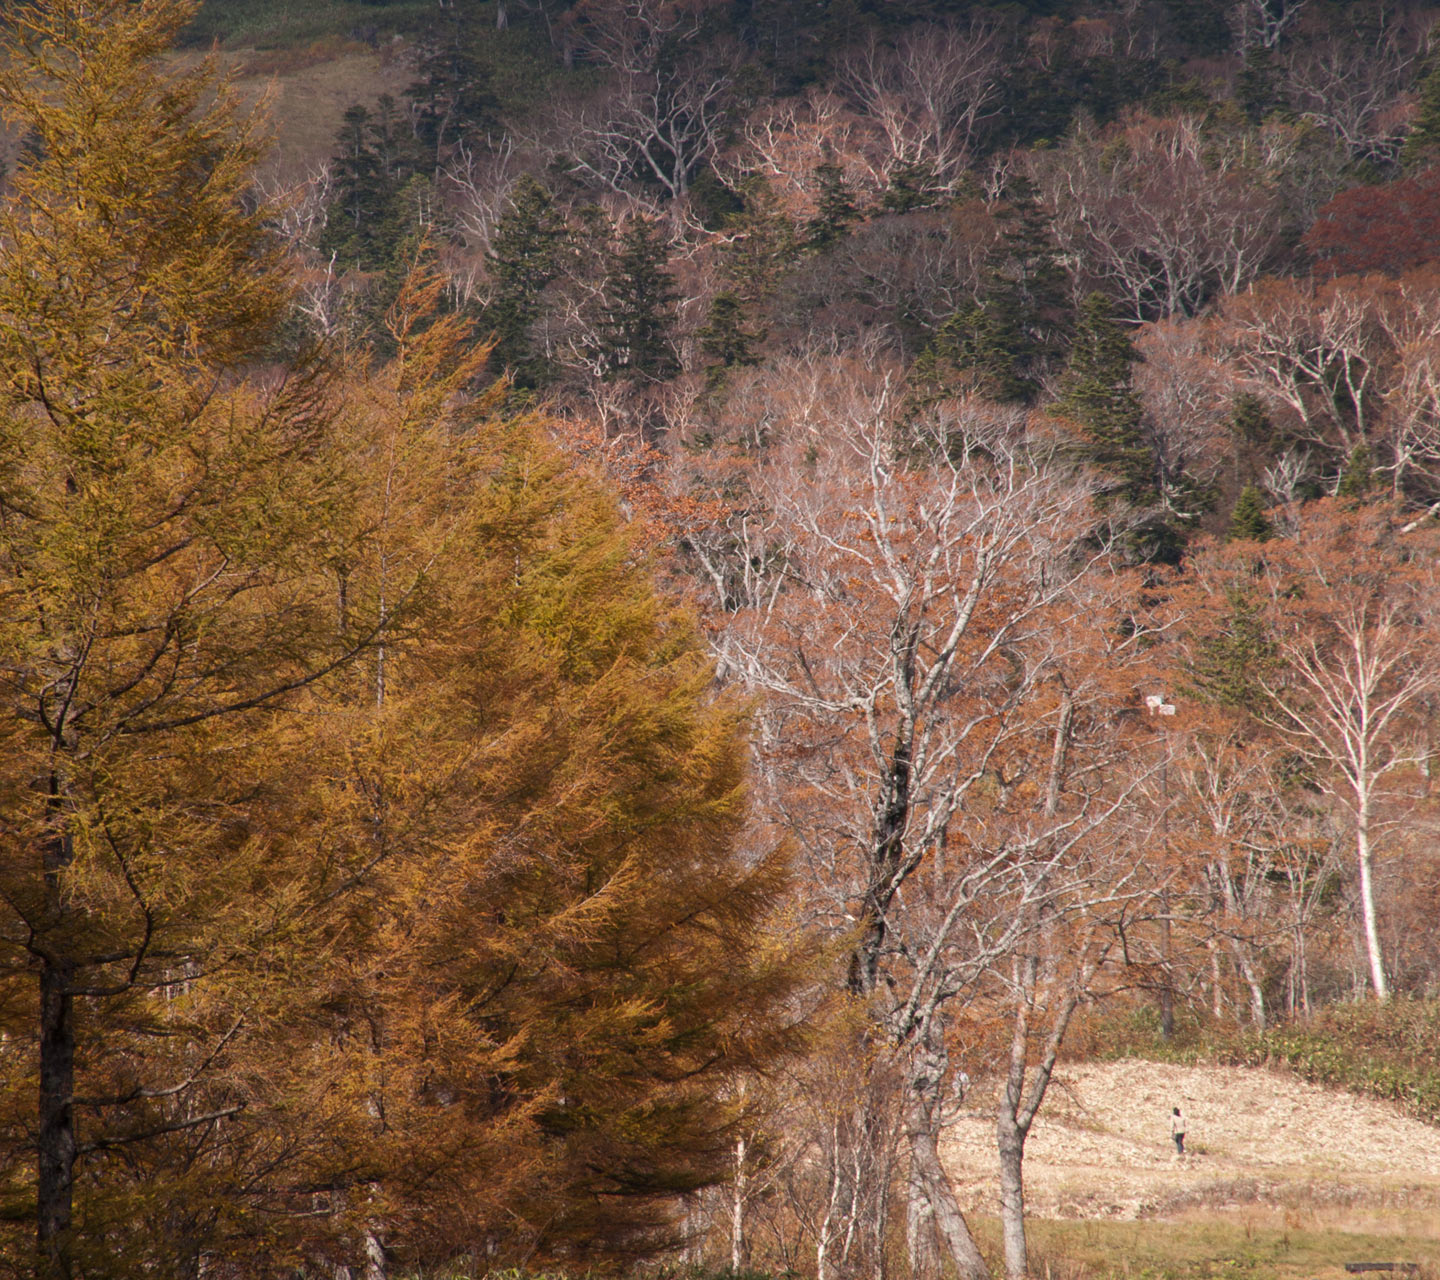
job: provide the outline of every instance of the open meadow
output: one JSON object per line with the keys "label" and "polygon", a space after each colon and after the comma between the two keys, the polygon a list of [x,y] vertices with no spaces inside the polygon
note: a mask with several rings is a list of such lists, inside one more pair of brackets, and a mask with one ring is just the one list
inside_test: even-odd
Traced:
{"label": "open meadow", "polygon": [[[1030,1138],[1025,1165],[1032,1234],[1042,1273],[1057,1276],[1252,1277],[1258,1280],[1342,1276],[1345,1261],[1410,1261],[1440,1269],[1440,1130],[1405,1116],[1395,1105],[1322,1088],[1283,1073],[1259,1069],[1171,1065],[1128,1060],[1062,1067]],[[946,1163],[983,1239],[996,1211],[993,1124],[988,1098],[977,1088],[945,1147]],[[1175,1156],[1166,1117],[1178,1103],[1188,1116],[1187,1155]]]}

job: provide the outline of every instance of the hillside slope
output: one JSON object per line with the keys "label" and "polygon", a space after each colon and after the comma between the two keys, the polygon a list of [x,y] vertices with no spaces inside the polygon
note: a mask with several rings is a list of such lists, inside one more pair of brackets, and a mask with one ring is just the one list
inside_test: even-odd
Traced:
{"label": "hillside slope", "polygon": [[[1063,1218],[1128,1218],[1166,1216],[1194,1207],[1247,1203],[1325,1202],[1434,1210],[1434,1238],[1440,1239],[1440,1130],[1402,1115],[1396,1106],[1314,1086],[1277,1072],[1241,1068],[1187,1067],[1124,1060],[1060,1068],[1027,1147],[1026,1178],[1030,1207],[1035,1216]],[[982,1214],[996,1211],[997,1182],[991,1099],[977,1088],[951,1132],[943,1154],[964,1202]],[[1176,1157],[1169,1136],[1168,1113],[1179,1104],[1190,1121],[1186,1158]]]}

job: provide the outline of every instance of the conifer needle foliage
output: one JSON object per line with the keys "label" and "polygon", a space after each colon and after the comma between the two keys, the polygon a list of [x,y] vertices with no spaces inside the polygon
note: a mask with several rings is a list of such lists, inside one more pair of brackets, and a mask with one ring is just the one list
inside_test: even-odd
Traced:
{"label": "conifer needle foliage", "polygon": [[677,1196],[718,1177],[738,1115],[731,1084],[782,1046],[786,964],[763,930],[785,876],[777,858],[742,857],[742,718],[709,698],[710,671],[689,622],[656,594],[605,492],[555,459],[537,421],[500,420],[478,377],[489,352],[438,305],[439,282],[415,275],[388,317],[393,360],[313,358],[288,370],[261,363],[291,295],[250,186],[261,134],[207,67],[176,74],[159,57],[195,7],[186,0],[50,0],[11,13],[0,70],[0,105],[30,142],[0,206],[0,1061],[0,1256],[15,1275],[260,1277],[384,1257],[427,1266],[460,1257],[634,1257],[667,1239]]}

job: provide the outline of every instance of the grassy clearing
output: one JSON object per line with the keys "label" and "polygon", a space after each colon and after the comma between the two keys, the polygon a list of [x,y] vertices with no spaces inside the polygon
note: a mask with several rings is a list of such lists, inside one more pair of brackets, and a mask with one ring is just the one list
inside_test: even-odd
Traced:
{"label": "grassy clearing", "polygon": [[[1440,1240],[1419,1221],[1396,1221],[1397,1233],[1388,1232],[1385,1224],[1355,1220],[1351,1231],[1345,1224],[1302,1212],[1259,1208],[1228,1211],[1224,1216],[1188,1215],[1168,1221],[1032,1221],[1028,1227],[1033,1253],[1033,1274],[1052,1280],[1097,1280],[1101,1277],[1126,1277],[1135,1280],[1306,1280],[1316,1277],[1344,1276],[1343,1263],[1355,1261],[1413,1261],[1421,1264],[1427,1277],[1440,1275]],[[999,1257],[999,1222],[971,1220],[987,1256]]]}
{"label": "grassy clearing", "polygon": [[1109,1059],[1135,1057],[1162,1062],[1253,1067],[1282,1066],[1308,1082],[1398,1103],[1406,1113],[1429,1124],[1440,1125],[1440,1000],[1397,998],[1381,1006],[1373,1003],[1328,1005],[1308,1020],[1282,1025],[1260,1034],[1192,1019],[1181,1022],[1171,1040],[1162,1039],[1153,1010],[1148,1007],[1105,1017],[1084,1029],[1084,1056]]}
{"label": "grassy clearing", "polygon": [[[413,78],[414,38],[436,19],[435,0],[393,0],[379,4],[356,0],[206,0],[196,19],[182,36],[181,48],[194,51],[218,46],[243,82],[261,84],[277,100],[274,113],[282,149],[314,161],[328,154],[344,108],[356,102],[371,104],[384,92],[398,97]],[[559,93],[585,92],[598,77],[593,69],[566,70],[557,57],[542,26],[519,15],[504,31],[495,29],[493,2],[473,9],[474,50],[489,79],[503,120],[523,120]]]}
{"label": "grassy clearing", "polygon": [[217,43],[230,48],[285,49],[340,38],[372,41],[414,31],[435,13],[434,0],[397,0],[383,4],[371,4],[356,0],[206,0],[194,21],[181,36],[182,46],[199,47]]}

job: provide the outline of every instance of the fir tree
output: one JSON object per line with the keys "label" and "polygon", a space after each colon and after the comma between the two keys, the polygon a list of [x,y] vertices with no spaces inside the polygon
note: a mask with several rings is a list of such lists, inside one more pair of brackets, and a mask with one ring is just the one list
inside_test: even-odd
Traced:
{"label": "fir tree", "polygon": [[1259,489],[1253,485],[1247,485],[1241,492],[1233,508],[1226,536],[1226,541],[1243,540],[1263,543],[1273,535],[1273,527],[1267,513],[1267,506]]}
{"label": "fir tree", "polygon": [[321,251],[334,254],[341,269],[372,269],[383,259],[395,237],[394,198],[397,188],[393,172],[377,142],[377,124],[369,109],[356,103],[345,111],[332,160],[334,191],[320,243]]}
{"label": "fir tree", "polygon": [[1093,293],[1081,305],[1076,338],[1058,400],[1051,409],[1076,425],[1081,437],[1075,454],[1101,473],[1102,486],[1096,498],[1102,512],[1118,500],[1132,509],[1125,522],[1124,540],[1131,558],[1142,563],[1178,563],[1184,548],[1184,531],[1214,506],[1215,495],[1211,487],[1198,485],[1183,469],[1164,471],[1145,438],[1142,426],[1142,406],[1132,386],[1132,368],[1139,358],[1127,330],[1112,318],[1108,299]]}
{"label": "fir tree", "polygon": [[1372,455],[1368,446],[1362,443],[1355,446],[1348,457],[1337,481],[1335,496],[1363,501],[1372,491],[1375,486],[1375,477]]}
{"label": "fir tree", "polygon": [[857,215],[857,209],[840,166],[829,153],[815,169],[818,192],[816,213],[807,226],[809,246],[818,250],[828,247],[842,237]]}
{"label": "fir tree", "polygon": [[1081,456],[1110,479],[1106,492],[1137,506],[1151,505],[1160,497],[1154,461],[1141,431],[1142,407],[1132,385],[1132,367],[1139,359],[1127,330],[1112,318],[1110,300],[1094,292],[1082,302],[1069,364],[1061,384],[1061,395],[1052,409],[1076,424],[1082,434]]}
{"label": "fir tree", "polygon": [[882,207],[888,212],[905,213],[925,206],[933,202],[934,176],[932,169],[923,163],[910,163],[897,166],[889,176],[889,182],[881,200]]}
{"label": "fir tree", "polygon": [[381,95],[374,111],[356,104],[345,111],[332,160],[334,190],[319,248],[336,256],[337,263],[343,270],[383,271],[393,263],[396,243],[417,232],[413,203],[402,194],[415,174],[413,141],[390,95]]}
{"label": "fir tree", "polygon": [[1254,43],[1245,52],[1242,68],[1236,78],[1235,91],[1236,101],[1252,124],[1258,124],[1284,103],[1279,91],[1279,75],[1275,62],[1274,51]]}
{"label": "fir tree", "polygon": [[462,20],[460,10],[450,10],[450,21],[434,23],[419,41],[416,67],[419,77],[406,88],[405,95],[414,105],[414,134],[437,178],[446,155],[469,134],[479,133],[497,124],[498,100],[491,90],[489,72],[477,54],[474,37]]}
{"label": "fir tree", "polygon": [[702,355],[715,362],[706,377],[712,387],[718,383],[725,370],[738,366],[752,365],[759,362],[752,345],[762,340],[763,336],[746,328],[744,304],[733,291],[725,290],[715,296],[706,325],[698,331]]}
{"label": "fir tree", "polygon": [[1269,449],[1274,445],[1275,433],[1264,400],[1252,393],[1242,393],[1235,398],[1231,412],[1231,429],[1241,444],[1250,448]]}
{"label": "fir tree", "polygon": [[496,290],[485,313],[485,322],[494,332],[493,360],[509,373],[514,384],[521,388],[536,388],[547,378],[546,366],[533,349],[529,330],[541,314],[543,290],[561,273],[568,237],[566,222],[545,187],[528,174],[519,179],[511,196],[511,208],[498,222],[487,257]]}
{"label": "fir tree", "polygon": [[1262,681],[1275,664],[1274,646],[1266,631],[1262,613],[1252,596],[1238,590],[1226,592],[1228,614],[1217,629],[1200,638],[1193,658],[1187,668],[1188,686],[1200,700],[1234,709],[1254,709],[1265,700]]}
{"label": "fir tree", "polygon": [[996,216],[1002,225],[1001,239],[985,268],[978,300],[946,321],[936,333],[922,359],[944,383],[953,375],[994,400],[1029,402],[1037,393],[1043,373],[1060,356],[1070,317],[1066,276],[1058,261],[1046,217],[1027,181],[1018,178],[1007,192],[1007,203]]}
{"label": "fir tree", "polygon": [[1015,361],[1017,375],[1024,381],[1038,383],[1039,373],[1063,357],[1074,321],[1068,274],[1060,261],[1049,218],[1028,178],[1017,177],[1007,186],[1006,201],[998,215],[1003,227],[1002,242],[1003,258],[991,266],[992,279],[1005,282],[1013,292],[1023,346]]}
{"label": "fir tree", "polygon": [[1023,323],[1023,308],[1013,282],[993,277],[981,300],[943,322],[916,363],[918,380],[939,395],[949,394],[967,385],[987,398],[998,401],[1027,401],[1037,388],[1021,371],[1033,346]]}
{"label": "fir tree", "polygon": [[1440,157],[1440,66],[1426,76],[1419,85],[1417,113],[1402,149],[1401,162],[1407,170],[1419,169]]}
{"label": "fir tree", "polygon": [[609,378],[632,377],[660,381],[678,372],[678,364],[668,339],[676,293],[673,280],[665,269],[666,247],[654,223],[637,216],[626,226],[608,264],[601,328],[604,361]]}

